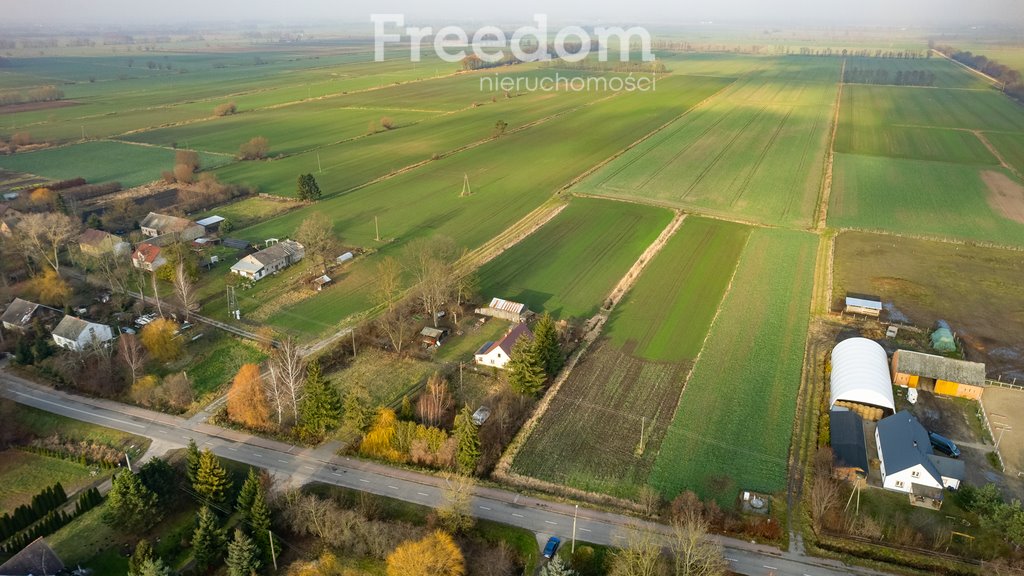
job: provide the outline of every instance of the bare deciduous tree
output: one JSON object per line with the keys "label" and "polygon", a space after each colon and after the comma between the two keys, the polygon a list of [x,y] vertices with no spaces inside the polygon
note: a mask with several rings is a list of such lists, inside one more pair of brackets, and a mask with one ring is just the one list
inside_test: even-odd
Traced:
{"label": "bare deciduous tree", "polygon": [[724,557],[722,547],[716,542],[708,538],[708,523],[696,508],[687,508],[673,522],[669,547],[672,554],[673,574],[677,576],[720,576],[726,574],[727,564]]}
{"label": "bare deciduous tree", "polygon": [[394,310],[395,306],[400,298],[402,293],[401,274],[401,264],[394,258],[389,256],[382,259],[377,265],[376,288],[376,299],[378,304],[386,306],[389,311]]}
{"label": "bare deciduous tree", "polygon": [[295,232],[295,240],[303,245],[306,253],[312,257],[313,261],[317,263],[321,269],[322,273],[327,274],[327,262],[336,249],[336,240],[332,224],[329,218],[323,214],[318,212],[304,219]]}
{"label": "bare deciduous tree", "polygon": [[665,571],[662,555],[662,546],[658,536],[652,532],[633,525],[629,530],[626,537],[626,546],[613,552],[609,576],[661,576]]}
{"label": "bare deciduous tree", "polygon": [[377,325],[385,334],[388,338],[393,349],[396,353],[401,354],[407,339],[413,332],[407,307],[403,306],[398,306],[386,312],[378,318]]}
{"label": "bare deciduous tree", "polygon": [[174,280],[174,288],[180,304],[184,312],[184,321],[189,321],[191,313],[196,312],[199,308],[199,304],[193,281],[187,271],[184,262],[179,262],[176,266]]}
{"label": "bare deciduous tree", "polygon": [[60,270],[59,253],[74,238],[80,233],[81,225],[79,221],[64,214],[53,212],[47,212],[26,215],[19,221],[18,226],[20,241],[24,250],[31,255],[40,258],[56,271]]}
{"label": "bare deciduous tree", "polygon": [[445,481],[442,497],[442,504],[437,509],[436,513],[441,526],[453,534],[465,532],[472,528],[474,524],[471,502],[475,483],[471,477],[460,474],[446,473],[443,477]]}
{"label": "bare deciduous tree", "polygon": [[123,334],[119,339],[118,344],[119,356],[121,360],[130,374],[132,384],[138,379],[144,367],[145,359],[145,350],[138,338],[132,334]]}
{"label": "bare deciduous tree", "polygon": [[424,391],[420,394],[417,404],[417,412],[422,422],[428,426],[439,426],[453,405],[450,390],[447,381],[436,372],[429,378]]}
{"label": "bare deciduous tree", "polygon": [[271,383],[267,388],[268,395],[278,414],[278,424],[283,423],[283,412],[286,407],[290,413],[293,421],[297,418],[299,404],[302,399],[302,393],[306,378],[306,363],[299,346],[291,337],[282,340],[271,356],[270,363]]}
{"label": "bare deciduous tree", "polygon": [[832,476],[832,467],[833,453],[829,447],[821,447],[814,455],[814,476],[808,496],[810,501],[810,510],[813,529],[817,532],[822,528],[826,513],[838,504],[840,496],[840,487],[838,483]]}
{"label": "bare deciduous tree", "polygon": [[91,261],[99,273],[107,282],[112,292],[126,294],[128,290],[128,284],[131,274],[129,259],[122,255],[107,253],[97,258],[93,258]]}
{"label": "bare deciduous tree", "polygon": [[437,313],[454,293],[456,284],[456,275],[452,265],[457,258],[458,252],[456,245],[450,237],[438,237],[417,239],[409,243],[405,250],[409,268],[413,273],[416,283],[419,297],[425,313],[432,316],[434,326],[437,327]]}

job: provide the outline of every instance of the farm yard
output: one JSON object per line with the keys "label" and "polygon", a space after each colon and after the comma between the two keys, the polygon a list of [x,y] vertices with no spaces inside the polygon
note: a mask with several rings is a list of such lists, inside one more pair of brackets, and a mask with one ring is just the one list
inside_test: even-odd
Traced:
{"label": "farm yard", "polygon": [[690,368],[695,359],[750,232],[746,226],[690,216],[657,255],[607,321],[606,332],[571,373],[511,464],[514,472],[584,490],[631,498],[646,482]]}
{"label": "farm yard", "polygon": [[1020,299],[1020,286],[1024,284],[1024,253],[1014,250],[981,247],[857,232],[843,232],[836,237],[833,278],[832,308],[836,311],[847,291],[880,295],[891,309],[892,318],[930,329],[938,319],[947,320],[964,342],[969,359],[985,362],[990,376],[1024,377],[1024,306]]}
{"label": "farm yard", "polygon": [[672,214],[667,210],[639,205],[602,200],[580,198],[572,200],[568,206],[542,228],[480,269],[480,294],[496,295],[527,304],[532,311],[550,313],[557,318],[588,318],[597,312],[618,281],[671,220]]}
{"label": "farm yard", "polygon": [[683,391],[650,476],[650,483],[668,499],[687,489],[731,507],[740,490],[756,490],[771,493],[781,491],[786,485],[788,452],[802,370],[818,237],[804,232],[758,229],[752,232],[739,264],[730,290]]}
{"label": "farm yard", "polygon": [[763,68],[742,78],[704,106],[692,112],[604,168],[581,186],[581,192],[666,204],[732,218],[747,219],[762,223],[798,226],[808,226],[820,186],[822,165],[841,62],[829,59],[827,66],[817,63],[804,69],[787,60],[762,62]]}

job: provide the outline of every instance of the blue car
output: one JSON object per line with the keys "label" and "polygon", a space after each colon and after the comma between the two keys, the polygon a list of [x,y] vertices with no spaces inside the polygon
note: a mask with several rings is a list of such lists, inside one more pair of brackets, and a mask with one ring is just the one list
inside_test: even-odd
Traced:
{"label": "blue car", "polygon": [[550,537],[545,546],[543,553],[544,558],[551,559],[555,554],[560,543],[560,538],[552,536]]}

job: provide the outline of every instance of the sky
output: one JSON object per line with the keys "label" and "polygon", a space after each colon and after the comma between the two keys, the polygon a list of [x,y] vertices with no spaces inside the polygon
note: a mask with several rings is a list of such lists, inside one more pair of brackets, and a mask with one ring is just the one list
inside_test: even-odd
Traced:
{"label": "sky", "polygon": [[627,0],[522,0],[514,2],[489,2],[458,0],[276,0],[0,0],[0,22],[34,23],[159,24],[210,21],[351,22],[369,22],[369,12],[406,14],[413,21],[482,21],[499,25],[529,25],[535,12],[547,13],[553,21],[624,23],[692,23],[710,20],[717,23],[867,25],[905,26],[924,25],[957,25],[992,23],[1024,26],[1024,3],[1020,0]]}

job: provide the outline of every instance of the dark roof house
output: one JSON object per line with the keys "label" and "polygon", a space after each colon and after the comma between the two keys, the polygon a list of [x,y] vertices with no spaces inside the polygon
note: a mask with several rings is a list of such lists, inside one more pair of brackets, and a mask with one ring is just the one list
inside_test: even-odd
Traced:
{"label": "dark roof house", "polygon": [[0,566],[0,576],[53,576],[65,569],[65,565],[43,538],[39,537]]}

